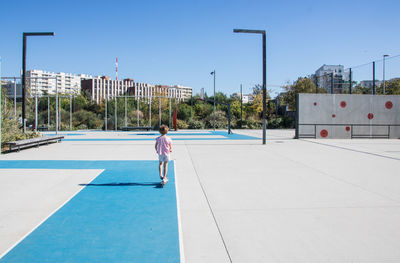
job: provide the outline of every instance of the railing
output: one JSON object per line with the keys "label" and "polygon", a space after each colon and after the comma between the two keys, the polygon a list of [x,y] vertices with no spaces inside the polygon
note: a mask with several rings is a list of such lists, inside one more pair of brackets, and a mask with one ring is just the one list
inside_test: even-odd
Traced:
{"label": "railing", "polygon": [[[312,138],[316,139],[317,137],[317,126],[339,126],[350,127],[350,137],[351,139],[356,138],[384,138],[389,139],[391,134],[391,127],[399,127],[400,125],[400,124],[305,124],[303,123],[298,125],[296,128],[297,130],[296,135],[297,133],[297,138]],[[354,131],[354,127],[386,127],[386,133],[384,134],[355,134]],[[306,133],[300,134],[300,127],[302,126],[314,126],[314,133]]]}

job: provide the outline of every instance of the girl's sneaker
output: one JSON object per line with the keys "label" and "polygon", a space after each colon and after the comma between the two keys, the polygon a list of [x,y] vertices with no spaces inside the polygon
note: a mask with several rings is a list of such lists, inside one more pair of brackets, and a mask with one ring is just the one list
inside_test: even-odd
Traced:
{"label": "girl's sneaker", "polygon": [[168,178],[164,178],[162,182],[163,186],[164,185],[168,182]]}

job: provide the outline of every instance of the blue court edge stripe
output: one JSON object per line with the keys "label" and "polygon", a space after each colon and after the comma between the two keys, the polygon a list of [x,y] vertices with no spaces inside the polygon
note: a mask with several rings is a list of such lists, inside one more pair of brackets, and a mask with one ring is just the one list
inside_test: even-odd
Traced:
{"label": "blue court edge stripe", "polygon": [[[77,139],[72,139],[66,138],[68,139],[63,139],[63,141],[153,141],[156,139],[154,138],[134,138],[130,139],[124,138],[126,139],[106,138],[89,138],[83,139],[85,138]],[[172,138],[173,141],[185,141],[185,140],[189,141],[193,141],[200,140],[198,141],[217,140],[233,140],[229,138]],[[233,139],[235,140],[259,140],[259,138],[254,138],[240,139]]]}
{"label": "blue court edge stripe", "polygon": [[150,262],[180,262],[179,237],[174,165],[172,160],[168,165],[169,169],[168,173],[169,181],[165,188],[160,187],[158,175],[158,161],[32,161],[0,161],[0,169],[103,169],[105,170],[81,191],[16,246],[0,260],[1,263],[16,262]]}

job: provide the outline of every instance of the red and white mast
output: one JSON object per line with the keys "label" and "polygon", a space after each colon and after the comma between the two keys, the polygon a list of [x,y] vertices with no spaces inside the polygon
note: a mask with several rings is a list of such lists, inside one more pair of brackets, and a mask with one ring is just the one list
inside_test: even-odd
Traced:
{"label": "red and white mast", "polygon": [[118,57],[116,57],[116,80],[118,80]]}

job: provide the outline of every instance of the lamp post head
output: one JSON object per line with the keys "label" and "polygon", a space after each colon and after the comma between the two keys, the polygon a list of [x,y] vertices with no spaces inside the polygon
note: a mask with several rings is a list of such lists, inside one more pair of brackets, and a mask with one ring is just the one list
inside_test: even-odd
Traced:
{"label": "lamp post head", "polygon": [[384,55],[382,56],[384,57],[388,57],[390,55],[386,54]]}

